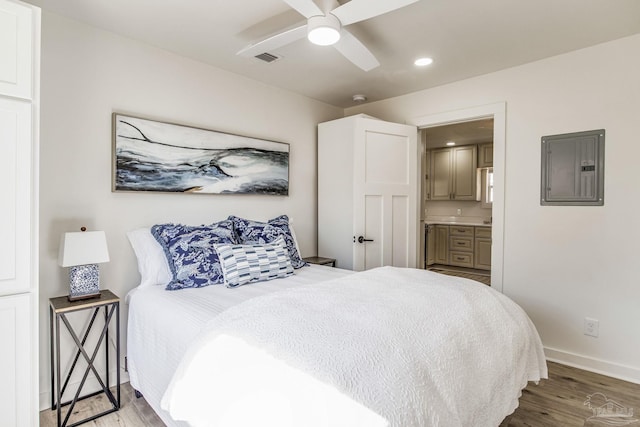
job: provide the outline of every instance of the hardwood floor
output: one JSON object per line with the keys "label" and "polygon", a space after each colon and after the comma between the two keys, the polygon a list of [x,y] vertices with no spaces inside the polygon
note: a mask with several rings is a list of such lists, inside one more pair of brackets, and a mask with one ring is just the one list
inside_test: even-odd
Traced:
{"label": "hardwood floor", "polygon": [[[114,426],[125,427],[161,427],[165,425],[143,398],[136,398],[133,390],[128,382],[121,385],[121,407],[119,411],[106,415],[81,425],[91,427],[110,427]],[[68,425],[110,408],[110,403],[104,394],[78,401],[69,420]],[[57,411],[48,409],[40,412],[40,427],[57,427]],[[67,407],[62,407],[62,420],[66,415]]]}
{"label": "hardwood floor", "polygon": [[477,281],[484,284],[491,286],[491,275],[490,271],[485,271],[466,268],[461,268],[453,266],[434,265],[427,267],[428,270],[448,275],[462,277]]}
{"label": "hardwood floor", "polygon": [[[588,419],[594,413],[584,404],[590,395],[600,392],[609,399],[635,412],[640,411],[640,385],[627,382],[548,361],[549,379],[542,381],[539,385],[529,384],[523,392],[518,409],[501,423],[499,427],[589,427],[613,425]],[[95,426],[106,427],[114,426],[131,427],[160,427],[164,425],[143,398],[136,399],[128,382],[121,386],[122,398],[121,411],[104,416],[82,426]],[[79,402],[74,411],[74,417],[85,417],[100,410],[105,403],[105,396],[101,395]],[[56,411],[46,410],[40,413],[40,427],[56,427]],[[640,420],[628,425],[640,427]],[[594,404],[600,396],[594,396]]]}
{"label": "hardwood floor", "polygon": [[[585,403],[592,394],[601,393],[613,402],[621,405],[635,413],[640,410],[640,385],[581,370],[552,362],[548,362],[549,372],[549,379],[544,381],[537,385],[530,384],[523,392],[518,409],[504,420],[500,427],[517,427],[521,426],[544,427],[600,426],[623,425],[588,419],[593,415],[593,411]],[[605,401],[598,395],[593,397],[594,406]],[[640,426],[640,420],[629,424]]]}

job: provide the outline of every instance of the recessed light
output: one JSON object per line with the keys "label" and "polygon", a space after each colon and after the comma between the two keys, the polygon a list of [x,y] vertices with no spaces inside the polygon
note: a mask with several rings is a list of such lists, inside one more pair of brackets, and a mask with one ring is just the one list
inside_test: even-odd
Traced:
{"label": "recessed light", "polygon": [[423,57],[415,60],[414,63],[417,66],[425,66],[429,65],[433,63],[433,59],[428,57]]}
{"label": "recessed light", "polygon": [[448,146],[454,146],[456,143],[454,141],[450,141],[445,144]]}

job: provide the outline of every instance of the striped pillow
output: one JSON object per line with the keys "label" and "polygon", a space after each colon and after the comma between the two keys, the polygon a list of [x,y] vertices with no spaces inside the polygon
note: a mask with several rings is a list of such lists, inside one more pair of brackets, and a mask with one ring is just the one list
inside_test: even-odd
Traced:
{"label": "striped pillow", "polygon": [[293,274],[293,269],[290,257],[285,245],[285,240],[281,237],[271,243],[265,244],[215,244],[214,247],[218,255],[223,273],[225,286],[231,288],[254,282],[270,280],[289,276]]}

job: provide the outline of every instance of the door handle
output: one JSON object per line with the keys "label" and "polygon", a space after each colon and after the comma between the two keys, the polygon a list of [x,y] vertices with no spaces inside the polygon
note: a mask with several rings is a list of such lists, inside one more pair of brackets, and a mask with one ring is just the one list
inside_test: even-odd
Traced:
{"label": "door handle", "polygon": [[366,239],[362,236],[359,236],[357,240],[358,240],[358,243],[371,242],[375,241],[372,239]]}

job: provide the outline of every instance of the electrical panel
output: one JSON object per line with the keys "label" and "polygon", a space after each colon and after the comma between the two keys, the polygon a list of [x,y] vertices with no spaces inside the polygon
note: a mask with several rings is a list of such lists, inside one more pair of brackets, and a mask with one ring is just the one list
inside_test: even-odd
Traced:
{"label": "electrical panel", "polygon": [[604,206],[604,153],[605,129],[598,130],[547,136],[542,137],[541,205],[590,206]]}

